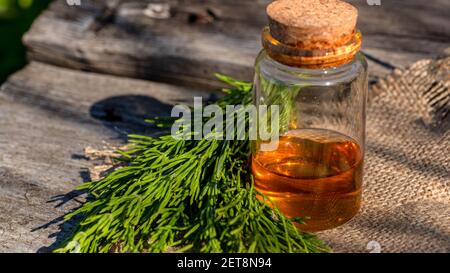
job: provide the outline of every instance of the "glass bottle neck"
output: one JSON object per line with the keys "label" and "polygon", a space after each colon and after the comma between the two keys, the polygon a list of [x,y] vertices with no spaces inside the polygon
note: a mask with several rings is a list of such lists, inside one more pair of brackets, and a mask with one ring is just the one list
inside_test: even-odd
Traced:
{"label": "glass bottle neck", "polygon": [[270,33],[269,27],[267,27],[263,30],[262,37],[262,43],[268,55],[273,59],[285,65],[296,67],[311,69],[317,69],[335,67],[343,65],[352,61],[361,48],[362,40],[362,36],[360,32],[356,31],[352,39],[346,44],[342,46],[334,48],[318,49],[304,49],[294,46],[284,44],[274,38]]}

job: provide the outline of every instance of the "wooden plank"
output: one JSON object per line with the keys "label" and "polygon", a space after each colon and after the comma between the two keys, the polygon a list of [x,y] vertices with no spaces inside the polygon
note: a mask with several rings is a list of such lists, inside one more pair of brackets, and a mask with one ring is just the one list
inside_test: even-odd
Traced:
{"label": "wooden plank", "polygon": [[[143,118],[152,114],[161,115],[170,114],[171,105],[182,102],[190,103],[193,95],[208,97],[211,93],[186,89],[169,85],[68,70],[39,63],[32,63],[27,67],[13,76],[0,88],[0,252],[25,252],[48,251],[50,246],[61,239],[70,227],[70,223],[59,227],[61,218],[65,213],[78,206],[84,198],[72,190],[84,180],[90,180],[85,169],[95,163],[84,158],[83,151],[88,146],[98,148],[123,144],[127,133],[144,131],[148,134],[155,134],[158,130],[142,123]],[[62,229],[57,238],[48,237]]]}
{"label": "wooden plank", "polygon": [[[130,77],[156,80],[179,84],[192,84],[213,87],[220,85],[213,76],[214,72],[224,73],[238,78],[248,80],[252,80],[254,59],[260,49],[260,32],[266,21],[264,10],[270,0],[166,0],[164,5],[156,5],[151,1],[94,1],[83,1],[80,7],[69,7],[62,1],[57,1],[38,19],[24,39],[31,60],[36,60],[64,67]],[[450,35],[449,22],[450,2],[445,0],[389,1],[381,1],[382,6],[368,6],[365,1],[351,0],[360,10],[359,25],[364,35],[364,52],[368,55],[372,78],[386,74],[396,67],[402,67],[416,60],[440,54],[450,43]]]}

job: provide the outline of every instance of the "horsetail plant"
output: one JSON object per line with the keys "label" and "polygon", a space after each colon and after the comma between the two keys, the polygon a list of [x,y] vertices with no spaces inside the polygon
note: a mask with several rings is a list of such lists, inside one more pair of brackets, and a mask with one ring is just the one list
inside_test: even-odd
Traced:
{"label": "horsetail plant", "polygon": [[[250,153],[250,140],[237,141],[209,139],[195,140],[176,139],[169,135],[154,138],[140,135],[130,135],[130,149],[121,152],[120,160],[125,161],[125,166],[117,169],[99,181],[84,184],[79,188],[87,191],[94,198],[64,218],[68,220],[76,216],[80,220],[67,240],[55,252],[212,252],[216,253],[281,252],[307,253],[329,251],[328,247],[313,234],[299,231],[292,223],[301,219],[289,219],[276,209],[271,208],[268,201],[256,192],[252,184],[252,178],[248,168],[248,161]],[[251,83],[238,81],[218,74],[218,78],[230,85],[231,89],[224,89],[226,95],[215,103],[223,109],[228,105],[242,104],[247,105],[251,103]],[[159,126],[168,126],[167,120],[151,120]]]}

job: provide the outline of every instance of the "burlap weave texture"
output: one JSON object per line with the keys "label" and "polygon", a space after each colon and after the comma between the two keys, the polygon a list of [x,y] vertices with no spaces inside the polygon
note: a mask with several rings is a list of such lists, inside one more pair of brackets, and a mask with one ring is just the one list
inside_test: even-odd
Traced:
{"label": "burlap weave texture", "polygon": [[450,57],[444,57],[437,60],[422,60],[403,70],[398,70],[372,87],[367,117],[367,136],[363,200],[363,206],[361,212],[347,224],[332,230],[319,233],[320,237],[329,243],[336,252],[450,252],[450,95]]}

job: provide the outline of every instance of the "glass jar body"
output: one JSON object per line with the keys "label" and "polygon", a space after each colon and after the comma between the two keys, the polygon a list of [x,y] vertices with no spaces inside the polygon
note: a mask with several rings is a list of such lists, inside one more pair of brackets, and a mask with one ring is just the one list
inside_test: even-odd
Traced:
{"label": "glass jar body", "polygon": [[[263,196],[268,197],[270,203],[278,208],[289,217],[302,217],[306,223],[297,225],[301,230],[314,231],[329,229],[340,225],[348,221],[358,212],[361,202],[364,151],[365,147],[365,114],[367,91],[367,64],[363,55],[358,52],[351,61],[339,66],[320,69],[306,69],[284,65],[274,60],[267,54],[266,50],[262,50],[256,60],[253,99],[254,105],[258,108],[276,105],[278,110],[278,126],[272,128],[277,130],[278,139],[273,149],[269,150],[261,148],[268,142],[259,138],[252,142],[252,171],[256,188]],[[257,117],[259,125],[262,118],[260,111]]]}

